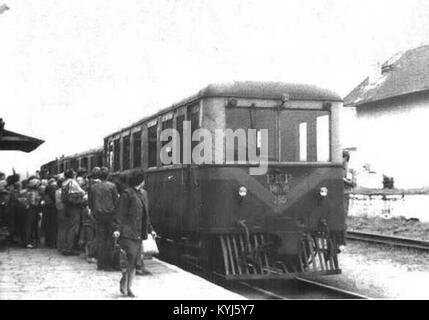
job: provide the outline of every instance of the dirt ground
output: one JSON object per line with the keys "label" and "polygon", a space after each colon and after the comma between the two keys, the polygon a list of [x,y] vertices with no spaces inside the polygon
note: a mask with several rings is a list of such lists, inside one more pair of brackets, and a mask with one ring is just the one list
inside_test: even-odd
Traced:
{"label": "dirt ground", "polygon": [[340,266],[343,274],[323,277],[316,277],[318,281],[348,290],[359,293],[368,297],[378,299],[429,299],[429,253],[405,249],[400,249],[352,241],[349,241],[348,245],[340,254]]}
{"label": "dirt ground", "polygon": [[423,223],[415,219],[407,219],[403,217],[396,217],[388,219],[384,219],[383,217],[350,216],[349,216],[347,219],[347,226],[348,230],[355,231],[369,232],[390,235],[413,238],[423,240],[429,240],[429,223]]}

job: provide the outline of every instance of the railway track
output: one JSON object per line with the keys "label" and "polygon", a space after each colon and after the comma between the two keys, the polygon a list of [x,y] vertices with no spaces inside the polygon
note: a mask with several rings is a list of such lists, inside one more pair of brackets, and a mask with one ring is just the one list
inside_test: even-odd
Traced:
{"label": "railway track", "polygon": [[178,266],[211,282],[250,299],[263,299],[278,300],[301,299],[369,299],[362,295],[318,282],[313,280],[306,279],[299,277],[288,279],[263,280],[229,281],[215,273],[208,273],[197,266],[185,263],[179,263]]}
{"label": "railway track", "polygon": [[420,240],[403,237],[384,235],[372,233],[353,231],[347,231],[347,239],[352,240],[361,241],[378,244],[394,246],[395,247],[400,247],[404,248],[420,250],[429,251],[429,241]]}
{"label": "railway track", "polygon": [[368,299],[368,297],[356,293],[331,286],[312,280],[297,277],[296,279],[272,282],[263,282],[259,281],[248,282],[242,281],[238,284],[243,288],[247,288],[247,291],[242,289],[234,291],[249,298],[262,299],[274,299],[278,300],[301,299]]}

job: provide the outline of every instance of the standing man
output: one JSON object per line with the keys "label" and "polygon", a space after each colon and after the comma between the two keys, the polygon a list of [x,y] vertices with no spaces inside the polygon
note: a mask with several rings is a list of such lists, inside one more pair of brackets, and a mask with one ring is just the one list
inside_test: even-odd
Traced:
{"label": "standing man", "polygon": [[7,184],[6,177],[4,173],[0,171],[0,188],[6,188]]}
{"label": "standing man", "polygon": [[[7,189],[7,183],[5,179],[5,174],[2,172],[0,172],[0,227],[2,227],[2,225],[7,225],[8,219],[7,211],[7,207],[9,196],[9,192]],[[13,232],[10,229],[9,232]]]}
{"label": "standing man", "polygon": [[111,182],[107,181],[109,171],[107,167],[102,167],[99,174],[100,181],[98,181],[97,170],[93,174],[94,180],[90,187],[88,203],[92,213],[96,220],[96,236],[97,258],[97,270],[113,270],[113,264],[111,250],[113,244],[112,239],[112,227],[113,219],[118,202],[118,193],[115,185]]}
{"label": "standing man", "polygon": [[[13,227],[10,223],[14,219],[10,219],[9,214],[8,206],[9,200],[9,192],[6,188],[6,181],[1,179],[1,175],[2,173],[0,171],[0,241],[8,238],[12,241]],[[5,227],[5,230],[1,230],[4,229]]]}
{"label": "standing man", "polygon": [[[343,150],[343,172],[344,194],[343,202],[344,206],[344,211],[345,219],[347,219],[349,207],[350,195],[351,190],[354,188],[355,184],[353,180],[353,177],[349,177],[349,168],[350,154],[347,150]],[[341,245],[339,246],[346,245],[346,243],[347,221],[344,230],[339,241],[336,241]]]}
{"label": "standing man", "polygon": [[349,168],[350,154],[347,150],[343,150],[343,172],[344,192],[344,207],[345,215],[347,218],[349,206],[349,196],[351,189],[355,186],[354,183],[353,179],[349,177]]}
{"label": "standing man", "polygon": [[64,205],[65,225],[65,234],[64,245],[62,253],[65,255],[79,255],[79,251],[76,250],[76,246],[78,238],[80,223],[80,211],[81,213],[85,193],[78,183],[75,178],[75,173],[73,169],[68,169],[65,173],[66,180],[62,183],[61,199]]}
{"label": "standing man", "polygon": [[55,203],[55,195],[57,187],[56,179],[52,178],[48,182],[43,196],[44,202],[43,214],[42,223],[42,228],[45,240],[45,246],[49,248],[56,248],[57,232],[57,215]]}

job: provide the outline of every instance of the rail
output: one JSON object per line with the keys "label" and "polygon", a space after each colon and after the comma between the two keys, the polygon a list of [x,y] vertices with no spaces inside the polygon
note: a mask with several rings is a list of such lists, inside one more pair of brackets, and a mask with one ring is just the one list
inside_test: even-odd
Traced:
{"label": "rail", "polygon": [[385,235],[373,233],[353,231],[347,231],[347,239],[354,240],[362,241],[371,243],[387,245],[398,247],[428,251],[429,251],[429,241],[414,239],[410,238]]}
{"label": "rail", "polygon": [[[281,280],[283,284],[279,287],[277,282],[277,286],[263,285],[265,284],[252,281],[240,281],[238,284],[243,287],[256,293],[256,297],[259,299],[274,299],[278,300],[299,299],[369,299],[366,296],[353,292],[332,286],[312,280],[297,277],[292,280]],[[242,290],[239,292],[233,289],[231,290],[246,296],[255,297],[250,293]]]}

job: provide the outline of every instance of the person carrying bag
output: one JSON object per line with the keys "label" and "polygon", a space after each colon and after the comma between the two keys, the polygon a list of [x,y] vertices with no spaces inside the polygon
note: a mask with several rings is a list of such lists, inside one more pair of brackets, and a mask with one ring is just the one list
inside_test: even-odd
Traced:
{"label": "person carrying bag", "polygon": [[85,191],[83,190],[75,179],[75,175],[74,170],[70,169],[64,173],[66,179],[62,185],[61,198],[64,205],[64,226],[65,238],[64,245],[61,252],[65,255],[78,255],[80,252],[76,249],[76,245],[78,238],[80,223],[80,215],[83,207]]}
{"label": "person carrying bag", "polygon": [[75,192],[73,189],[73,184],[74,180],[70,180],[63,188],[61,195],[62,199],[62,201],[65,205],[74,206],[82,206],[84,202],[84,193],[82,192]]}
{"label": "person carrying bag", "polygon": [[[122,277],[120,281],[120,290],[122,294],[132,297],[136,296],[132,291],[132,284],[135,274],[136,268],[141,260],[142,248],[142,240],[148,239],[148,229],[151,228],[149,225],[147,200],[141,188],[142,184],[141,179],[137,176],[132,176],[127,179],[125,175],[121,175],[120,179],[126,181],[128,186],[121,194],[117,211],[114,220],[113,237],[119,240],[120,247],[126,254],[127,260],[121,268],[122,273]],[[152,239],[154,241],[153,237],[149,235]]]}

